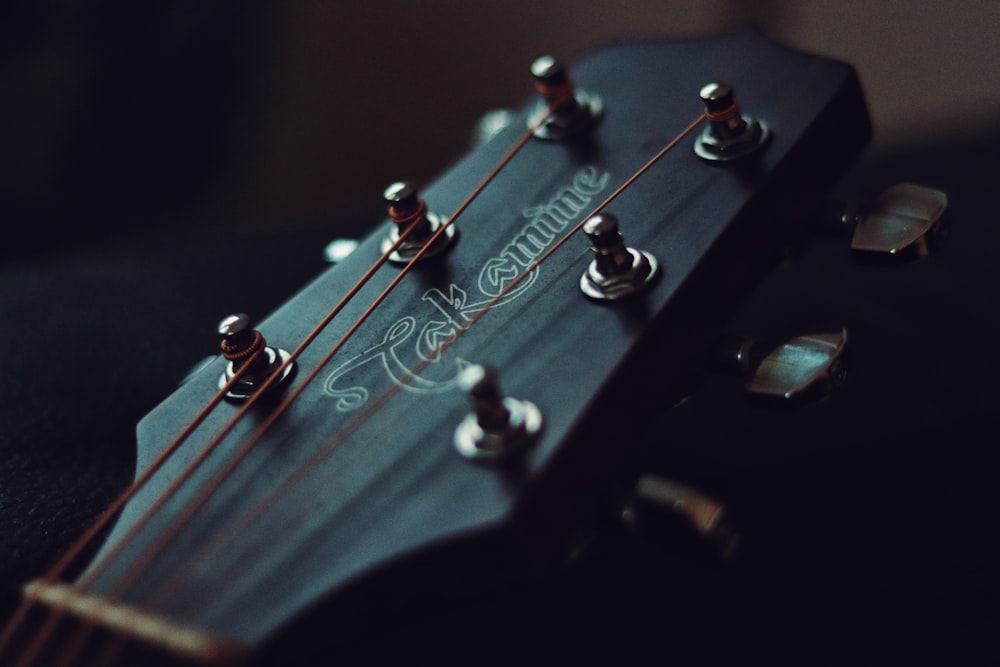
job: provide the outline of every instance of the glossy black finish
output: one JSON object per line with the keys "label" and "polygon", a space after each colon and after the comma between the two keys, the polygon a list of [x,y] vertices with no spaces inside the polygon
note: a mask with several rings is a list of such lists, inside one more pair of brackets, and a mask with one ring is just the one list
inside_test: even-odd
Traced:
{"label": "glossy black finish", "polygon": [[[630,445],[647,416],[680,390],[708,343],[747,289],[771,264],[773,253],[815,207],[869,138],[867,118],[856,77],[849,67],[775,47],[759,37],[746,35],[684,42],[625,45],[602,51],[574,67],[574,79],[607,100],[607,115],[593,133],[576,143],[532,141],[458,221],[464,241],[412,273],[261,442],[125,598],[255,648],[289,627],[312,607],[385,577],[417,573],[405,580],[430,588],[474,580],[492,580],[551,561],[635,454]],[[731,166],[707,165],[693,154],[690,140],[677,147],[615,202],[613,211],[628,223],[629,243],[654,253],[668,270],[642,297],[610,306],[594,304],[580,294],[576,283],[590,260],[585,237],[572,240],[437,358],[435,350],[552,240],[539,234],[540,225],[569,227],[560,216],[573,203],[572,225],[701,112],[695,93],[705,81],[723,78],[739,86],[741,103],[773,128],[773,142],[752,160]],[[505,392],[533,401],[545,415],[545,431],[516,467],[499,469],[468,464],[451,446],[452,433],[469,408],[453,381],[465,362],[488,363],[502,369]],[[270,343],[292,349],[378,256],[378,233],[259,325]],[[216,361],[139,424],[139,466],[141,470],[214,392],[223,361]],[[422,192],[434,210],[453,210],[515,139],[523,123],[515,123]],[[123,533],[182,466],[236,410],[223,405],[127,508],[108,543]],[[399,269],[386,266],[300,358],[302,378]],[[166,525],[194,491],[184,491],[96,582],[104,590]],[[192,481],[203,484],[263,419],[262,410],[240,424]],[[320,460],[248,527],[240,519],[316,455]],[[226,535],[227,525],[237,528],[222,548],[178,578],[173,574]],[[656,391],[637,391],[638,378],[656,378]],[[414,378],[405,372],[421,360],[433,360]]]}

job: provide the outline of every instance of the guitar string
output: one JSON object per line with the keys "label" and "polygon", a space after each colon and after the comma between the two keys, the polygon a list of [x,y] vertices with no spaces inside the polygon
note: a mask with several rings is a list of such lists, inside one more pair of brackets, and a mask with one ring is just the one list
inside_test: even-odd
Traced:
{"label": "guitar string", "polygon": [[[233,387],[246,374],[263,350],[259,348],[246,362],[224,385],[181,432],[154,460],[146,470],[128,487],[124,490],[87,530],[39,580],[41,587],[51,586],[80,555],[89,543],[101,533],[124,506],[207,417]],[[0,655],[24,622],[30,610],[37,601],[39,588],[26,591],[18,608],[5,625],[0,637]]]}
{"label": "guitar string", "polygon": [[[175,584],[191,576],[278,502],[280,498],[365,423],[403,388],[398,385],[394,385],[375,400],[362,412],[287,476],[264,498],[251,507],[238,521],[221,530],[195,556],[160,584],[143,603],[147,607],[166,600],[170,592],[178,590]],[[485,315],[575,235],[591,217],[602,211],[699,125],[706,117],[701,114],[579,222],[549,249],[532,263],[456,332],[454,336],[445,340],[437,351],[436,358]],[[408,377],[417,377],[433,360],[428,358],[423,360],[407,371]],[[328,359],[325,359],[309,378],[313,379]],[[253,438],[259,439],[266,429],[262,426]],[[112,662],[97,662],[100,667],[108,667]],[[128,639],[120,636],[122,645]],[[303,512],[294,516],[302,518]],[[297,521],[293,518],[293,528]]]}
{"label": "guitar string", "polygon": [[[527,129],[456,210],[428,240],[418,253],[414,256],[376,300],[361,316],[327,355],[321,363],[271,415],[260,432],[269,428],[309,383],[319,371],[348,340],[400,282],[441,236],[468,207],[531,138],[536,128],[546,121],[559,101],[549,105],[549,113]],[[141,529],[193,472],[194,468],[204,460],[225,436],[229,434],[237,421],[245,414],[256,397],[262,395],[273,380],[282,374],[282,369],[296,357],[319,333],[340,310],[348,298],[358,291],[354,290],[324,320],[320,327],[298,347],[289,360],[270,377],[230,423],[203,451],[204,456],[200,456],[184,471],[189,473],[178,478],[118,543],[74,588],[78,591],[86,590]],[[99,615],[107,605],[113,604],[116,592],[103,597],[85,617],[79,631],[64,651],[59,665],[69,664],[82,647],[90,631],[96,624]],[[250,448],[259,440],[260,435],[244,446],[224,469],[227,476],[249,452]],[[135,576],[128,574],[133,569],[140,571],[145,567],[132,565],[112,589],[126,588],[132,584]],[[404,240],[402,236],[369,272],[371,274],[384,263],[389,254]],[[149,548],[152,557],[162,550],[167,540],[160,540]],[[215,491],[224,477],[202,490],[205,499]],[[40,638],[35,642],[42,645],[47,638]],[[177,531],[181,527],[182,521],[175,523]],[[24,663],[24,667],[30,664],[30,659]]]}
{"label": "guitar string", "polygon": [[[248,359],[234,375],[181,433],[156,459],[149,469],[125,491],[102,518],[101,525],[89,530],[52,569],[43,580],[43,585],[51,585],[86,546],[110,521],[126,502],[132,498],[156,471],[223,399],[227,393],[249,370],[253,361],[264,350],[261,349]],[[333,318],[387,260],[388,254],[396,250],[416,226],[416,221],[401,232],[397,240],[354,286],[326,317],[262,386],[262,392],[277,378],[281,377],[286,369],[295,359],[329,323]],[[68,610],[64,606],[50,609],[49,617],[36,635],[35,643],[38,647],[31,645],[26,649],[18,663],[18,667],[29,665]],[[8,625],[10,639],[26,619],[31,607],[38,602],[38,596],[43,588],[35,588],[38,593],[26,595],[17,614]],[[182,474],[182,478],[186,479],[210,452],[201,452],[202,456],[192,461]],[[230,429],[245,413],[253,401],[252,397],[229,425]],[[76,595],[74,591],[64,604],[71,604]],[[5,646],[0,643],[0,651]],[[113,558],[115,553],[108,552]]]}

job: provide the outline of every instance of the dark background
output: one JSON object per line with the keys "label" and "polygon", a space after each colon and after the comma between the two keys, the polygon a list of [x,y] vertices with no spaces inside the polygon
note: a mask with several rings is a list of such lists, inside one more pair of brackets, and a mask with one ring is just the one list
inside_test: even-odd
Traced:
{"label": "dark background", "polygon": [[[1000,11],[994,2],[821,2],[701,4],[376,2],[350,7],[321,2],[169,3],[161,6],[107,1],[10,3],[0,10],[0,225],[0,458],[0,581],[5,611],[21,582],[38,575],[131,478],[135,422],[170,391],[196,361],[215,351],[214,324],[236,309],[262,317],[322,268],[321,248],[331,238],[361,234],[382,216],[381,188],[400,177],[425,182],[464,150],[472,124],[488,108],[521,104],[530,94],[526,65],[546,51],[570,60],[604,41],[649,36],[691,35],[753,25],[786,44],[852,61],[866,86],[877,134],[871,152],[839,189],[847,196],[866,196],[903,179],[946,189],[953,229],[942,254],[895,269],[855,265],[840,242],[822,239],[761,289],[733,328],[758,332],[800,313],[849,325],[855,343],[850,382],[841,394],[821,404],[777,413],[744,404],[733,381],[708,378],[692,401],[654,426],[651,467],[703,484],[740,507],[749,542],[743,562],[725,567],[618,536],[598,543],[589,558],[500,599],[465,601],[482,617],[499,623],[510,613],[524,614],[531,638],[556,616],[550,651],[569,650],[579,627],[607,648],[623,642],[640,651],[677,643],[709,657],[737,653],[735,635],[763,654],[855,657],[869,638],[884,650],[922,655],[925,646],[976,653],[996,620],[993,462],[997,333],[994,206],[1000,109]],[[424,621],[384,633],[419,647]]]}

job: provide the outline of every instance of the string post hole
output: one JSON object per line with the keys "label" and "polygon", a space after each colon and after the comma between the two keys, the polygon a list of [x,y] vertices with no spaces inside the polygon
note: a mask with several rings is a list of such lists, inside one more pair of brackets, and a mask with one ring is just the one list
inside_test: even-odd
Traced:
{"label": "string post hole", "polygon": [[704,104],[708,125],[695,142],[694,150],[699,157],[709,161],[730,161],[744,158],[758,152],[770,141],[771,133],[763,122],[744,115],[741,111],[732,86],[726,83],[712,82],[701,88],[700,97]]}
{"label": "string post hole", "polygon": [[537,138],[549,140],[564,140],[589,130],[603,117],[604,107],[603,101],[599,96],[580,89],[576,89],[566,67],[552,56],[542,56],[534,61],[531,66],[531,73],[540,96],[535,109],[529,116],[527,124]]}
{"label": "string post hole", "polygon": [[[291,357],[287,351],[269,346],[261,333],[253,327],[251,319],[245,313],[237,313],[224,318],[218,326],[218,332],[222,339],[220,346],[227,363],[225,370],[219,379],[219,389],[223,389],[232,382],[225,396],[232,400],[241,401],[258,392],[265,383],[276,373],[282,373],[277,381],[271,383],[268,389],[272,389],[287,382],[291,377],[295,367],[294,363],[284,363]],[[238,373],[240,378],[233,382]]]}
{"label": "string post hole", "polygon": [[454,225],[450,225],[432,241],[432,237],[446,224],[446,219],[428,210],[426,202],[420,197],[416,186],[409,182],[399,181],[388,186],[383,193],[391,223],[390,229],[381,245],[381,252],[388,255],[389,261],[399,264],[409,263],[430,242],[430,246],[420,257],[421,261],[437,255],[447,248],[456,239],[456,229]]}
{"label": "string post hole", "polygon": [[658,274],[658,262],[652,254],[626,246],[620,231],[617,217],[609,213],[600,213],[589,218],[583,227],[595,256],[580,280],[580,288],[586,296],[598,300],[616,300],[642,290],[651,284]]}
{"label": "string post hole", "polygon": [[458,386],[470,396],[473,409],[457,427],[454,437],[454,443],[460,454],[470,459],[489,462],[498,460],[523,451],[537,438],[542,426],[541,411],[531,402],[503,396],[499,387],[497,370],[489,366],[471,365],[464,369],[458,378]]}

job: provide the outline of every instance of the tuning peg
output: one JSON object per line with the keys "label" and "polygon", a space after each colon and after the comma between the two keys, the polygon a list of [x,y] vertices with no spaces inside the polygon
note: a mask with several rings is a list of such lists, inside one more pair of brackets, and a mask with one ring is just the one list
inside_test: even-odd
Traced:
{"label": "tuning peg", "polygon": [[221,346],[223,355],[228,361],[226,368],[219,380],[218,386],[222,390],[243,367],[244,364],[252,364],[243,373],[239,380],[231,386],[226,397],[235,400],[243,400],[256,393],[267,380],[277,372],[281,372],[281,377],[268,388],[271,389],[287,382],[291,377],[295,367],[294,363],[286,363],[290,357],[287,351],[267,346],[266,341],[261,333],[253,327],[250,318],[245,314],[239,313],[227,317],[219,324],[218,332],[222,337]]}
{"label": "tuning peg", "polygon": [[538,139],[559,140],[566,139],[590,129],[601,119],[604,109],[603,101],[599,96],[580,89],[576,89],[566,67],[551,56],[542,56],[534,61],[531,66],[531,73],[534,79],[536,89],[542,98],[538,102],[535,109],[529,116],[527,126],[534,129],[534,134]]}
{"label": "tuning peg", "polygon": [[887,189],[872,201],[858,204],[839,203],[831,205],[827,218],[828,225],[853,230],[851,248],[862,254],[901,257],[922,257],[927,255],[943,230],[941,219],[948,203],[946,194],[942,191],[909,183],[902,183]]}
{"label": "tuning peg", "polygon": [[355,239],[339,238],[333,240],[324,247],[323,253],[323,257],[326,262],[330,264],[338,264],[355,251],[361,242]]}
{"label": "tuning peg", "polygon": [[527,401],[503,396],[499,389],[496,370],[491,367],[476,365],[470,365],[461,372],[458,378],[458,386],[468,393],[472,401],[473,409],[457,427],[454,437],[455,446],[462,455],[468,458],[486,461],[495,461],[522,451],[533,442],[541,430],[542,416],[537,406]]}
{"label": "tuning peg", "polygon": [[711,546],[716,555],[725,560],[731,559],[736,553],[740,540],[739,533],[730,519],[728,510],[722,502],[696,489],[673,480],[645,472],[639,479],[633,491],[631,498],[622,513],[622,519],[628,528],[647,534],[661,536],[665,533],[671,533],[670,537],[676,537],[678,521],[688,530],[692,529],[706,543]]}
{"label": "tuning peg", "polygon": [[[418,254],[431,238],[445,223],[444,218],[428,210],[426,202],[419,196],[417,188],[413,184],[403,181],[394,183],[387,187],[383,194],[389,215],[393,223],[390,231],[382,243],[381,249],[383,253],[389,253],[389,261],[400,264],[406,264]],[[456,227],[450,224],[421,257],[421,261],[428,259],[440,253],[452,243],[456,236]],[[411,226],[415,225],[400,245],[390,253],[392,248],[399,240],[403,232]]]}
{"label": "tuning peg", "polygon": [[617,217],[608,213],[602,213],[589,218],[584,226],[584,231],[590,241],[595,256],[580,280],[580,289],[589,297],[599,300],[615,300],[632,294],[648,286],[656,278],[658,270],[657,260],[650,253],[627,247],[621,234]]}
{"label": "tuning peg", "polygon": [[723,343],[719,357],[722,365],[742,373],[746,378],[745,390],[750,396],[798,401],[825,394],[846,380],[845,352],[848,337],[846,328],[839,331],[790,335],[786,334],[757,339],[751,338],[742,339],[733,337]]}
{"label": "tuning peg", "polygon": [[709,161],[730,161],[747,157],[762,149],[770,139],[770,132],[763,122],[742,114],[732,86],[727,83],[713,83],[706,84],[700,91],[700,96],[705,106],[705,115],[709,123],[695,142],[694,149],[698,156]]}

